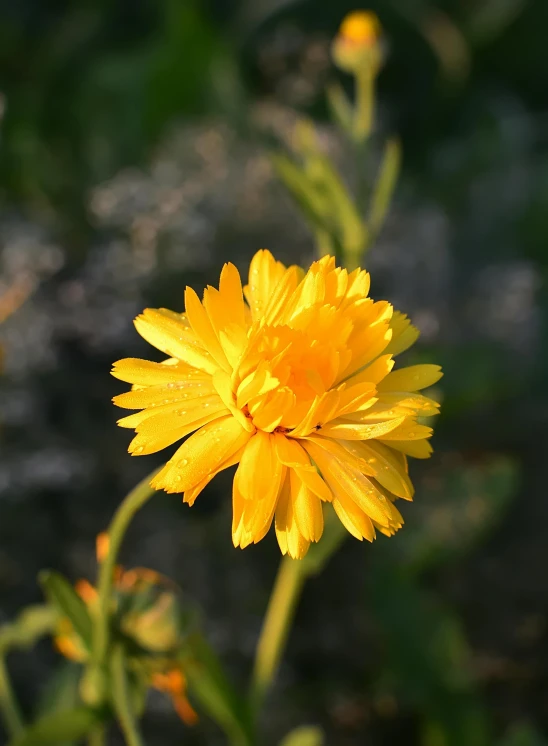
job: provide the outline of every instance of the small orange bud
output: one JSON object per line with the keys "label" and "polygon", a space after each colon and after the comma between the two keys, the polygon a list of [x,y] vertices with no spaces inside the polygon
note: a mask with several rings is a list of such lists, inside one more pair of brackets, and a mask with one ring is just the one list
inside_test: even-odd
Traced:
{"label": "small orange bud", "polygon": [[76,582],[75,587],[76,592],[85,603],[87,606],[91,606],[97,600],[98,594],[96,588],[92,585],[85,579],[81,579]]}
{"label": "small orange bud", "polygon": [[175,709],[180,718],[188,725],[194,725],[198,720],[198,715],[192,707],[186,696],[186,679],[182,671],[178,668],[174,668],[164,673],[160,672],[154,673],[151,680],[152,686],[158,690],[167,693],[171,698]]}
{"label": "small orange bud", "polygon": [[348,14],[342,21],[339,31],[332,44],[332,54],[335,64],[342,70],[355,74],[367,70],[372,76],[376,75],[380,67],[382,59],[382,52],[380,40],[382,28],[377,16],[372,11],[355,11]]}
{"label": "small orange bud", "polygon": [[375,44],[380,35],[381,31],[380,23],[376,15],[370,11],[355,11],[350,13],[344,18],[339,30],[339,36],[346,42],[361,46],[371,46]]}
{"label": "small orange bud", "polygon": [[110,542],[109,536],[107,532],[103,532],[98,534],[96,538],[96,556],[99,563],[103,562],[108,554],[109,550]]}

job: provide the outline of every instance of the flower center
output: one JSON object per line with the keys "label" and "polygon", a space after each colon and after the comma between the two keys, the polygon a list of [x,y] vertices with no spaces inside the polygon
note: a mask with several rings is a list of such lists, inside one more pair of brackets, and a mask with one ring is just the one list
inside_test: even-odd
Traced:
{"label": "flower center", "polygon": [[337,371],[338,354],[335,345],[323,344],[307,332],[283,326],[261,328],[259,337],[241,365],[239,375],[241,382],[237,391],[238,406],[250,417],[256,428],[270,432],[277,428],[287,431],[297,426],[309,409],[313,401],[333,385]]}

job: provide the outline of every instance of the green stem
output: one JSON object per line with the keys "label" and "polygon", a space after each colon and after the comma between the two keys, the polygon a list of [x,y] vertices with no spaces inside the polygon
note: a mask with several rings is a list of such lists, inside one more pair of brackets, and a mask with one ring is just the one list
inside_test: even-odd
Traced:
{"label": "green stem", "polygon": [[262,706],[267,692],[277,673],[282,656],[284,652],[289,632],[306,576],[306,566],[302,560],[294,560],[286,556],[281,562],[267,609],[257,647],[253,672],[250,699],[252,713],[257,716]]}
{"label": "green stem", "polygon": [[127,496],[119,506],[108,529],[109,547],[107,555],[99,568],[97,615],[94,621],[92,643],[91,662],[82,684],[82,695],[87,703],[91,705],[99,705],[104,699],[106,694],[105,675],[106,659],[110,641],[110,617],[115,565],[121,545],[128,527],[138,510],[148,501],[155,491],[149,484],[158,470],[139,483]]}
{"label": "green stem", "polygon": [[357,70],[355,79],[356,89],[356,103],[355,107],[353,133],[356,141],[360,143],[364,142],[370,135],[372,130],[374,113],[374,75],[369,66],[365,66]]}
{"label": "green stem", "polygon": [[113,705],[125,739],[127,746],[144,746],[144,742],[139,731],[137,723],[132,710],[127,680],[125,651],[122,645],[116,645],[112,653],[111,660],[111,670],[112,692]]}
{"label": "green stem", "polygon": [[24,726],[22,716],[12,688],[10,679],[3,654],[0,652],[0,709],[7,731],[12,739],[22,733]]}

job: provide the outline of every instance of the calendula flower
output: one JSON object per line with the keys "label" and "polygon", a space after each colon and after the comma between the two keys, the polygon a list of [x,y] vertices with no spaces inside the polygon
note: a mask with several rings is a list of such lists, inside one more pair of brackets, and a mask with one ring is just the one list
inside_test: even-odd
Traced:
{"label": "calendula flower", "polygon": [[343,20],[332,46],[332,56],[338,67],[347,72],[355,73],[360,69],[368,68],[373,75],[377,73],[382,60],[382,51],[380,41],[382,30],[380,23],[376,15],[370,11],[360,10],[349,13]]}
{"label": "calendula flower", "polygon": [[[116,624],[122,633],[148,653],[134,673],[141,677],[144,685],[168,694],[171,698],[175,710],[187,725],[196,724],[198,717],[186,695],[186,678],[178,659],[178,648],[181,643],[180,615],[177,608],[176,587],[171,581],[155,571],[147,568],[136,568],[129,570],[117,566],[114,571],[114,601]],[[57,649],[67,659],[82,663],[88,662],[90,652],[84,641],[77,633],[69,619],[65,617],[59,620],[54,642]],[[85,603],[91,616],[97,612],[98,591],[86,578],[75,583],[75,591]],[[103,533],[96,538],[96,553],[99,564],[108,553],[109,539],[107,534]]]}
{"label": "calendula flower", "polygon": [[335,258],[327,256],[312,265],[306,274],[296,266],[286,267],[263,249],[251,261],[248,284],[243,290],[237,269],[230,263],[222,268],[219,289],[207,287],[201,302],[192,288],[185,289],[185,313],[148,309],[134,321],[139,334],[168,357],[161,363],[129,358],[116,363],[112,375],[134,385],[132,390],[114,398],[116,405],[141,411],[119,420],[119,425],[137,430],[128,450],[136,456],[154,453],[188,437],[152,481],[153,488],[184,493],[184,502],[192,505],[202,490],[223,469],[238,463],[233,483],[233,543],[243,548],[264,538],[273,521],[281,551],[297,559],[305,556],[311,542],[319,541],[324,526],[322,503],[330,503],[346,528],[355,538],[373,540],[377,529],[391,536],[404,522],[394,503],[397,498],[412,499],[413,487],[408,475],[407,456],[429,457],[431,428],[417,422],[418,417],[438,413],[438,403],[416,392],[435,383],[441,375],[439,366],[425,364],[394,370],[394,356],[411,346],[419,331],[387,302],[369,299],[369,274],[359,269],[351,273],[335,266]]}

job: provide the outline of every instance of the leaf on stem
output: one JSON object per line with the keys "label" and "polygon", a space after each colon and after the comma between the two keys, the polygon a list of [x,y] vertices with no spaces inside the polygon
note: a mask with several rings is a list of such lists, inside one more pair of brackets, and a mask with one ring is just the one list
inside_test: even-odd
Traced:
{"label": "leaf on stem", "polygon": [[49,743],[57,746],[64,741],[79,741],[92,731],[103,719],[102,713],[96,710],[81,707],[75,709],[62,711],[46,715],[25,730],[22,735],[12,740],[8,746],[44,746]]}
{"label": "leaf on stem", "polygon": [[401,157],[401,146],[398,139],[392,138],[386,144],[380,169],[374,188],[369,211],[368,224],[372,239],[376,238],[385,221],[386,215],[390,205],[400,169]]}
{"label": "leaf on stem", "polygon": [[187,678],[190,691],[206,712],[228,736],[231,743],[244,746],[250,742],[248,730],[249,726],[245,706],[230,684],[215,653],[202,635],[196,633],[191,636],[180,655],[181,664]]}
{"label": "leaf on stem", "polygon": [[75,631],[85,644],[90,647],[92,627],[88,610],[84,602],[78,595],[69,581],[60,574],[53,571],[42,571],[39,576],[39,581],[49,602],[58,610],[61,615],[67,617],[71,622]]}
{"label": "leaf on stem", "polygon": [[5,654],[12,648],[29,648],[41,637],[49,633],[53,629],[57,619],[57,610],[45,605],[28,606],[15,620],[0,627],[0,654]]}

